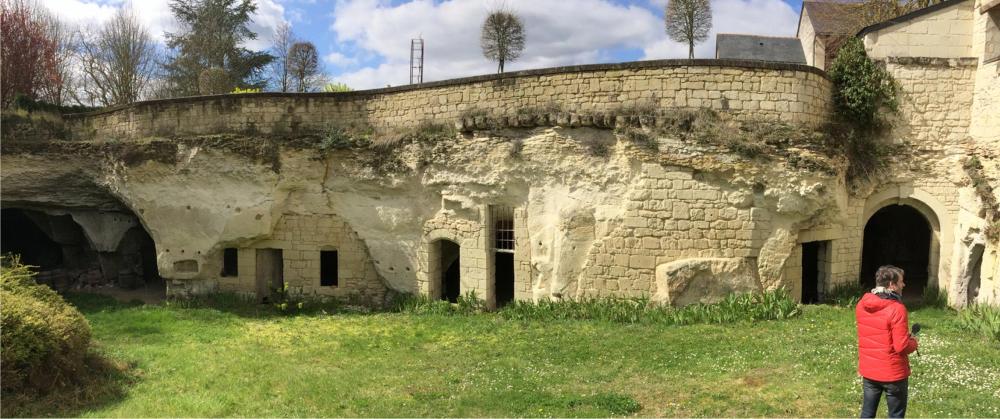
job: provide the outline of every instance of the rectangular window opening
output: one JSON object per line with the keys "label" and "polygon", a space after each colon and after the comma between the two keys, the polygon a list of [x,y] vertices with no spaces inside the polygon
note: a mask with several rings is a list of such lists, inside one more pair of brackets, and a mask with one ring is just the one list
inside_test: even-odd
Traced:
{"label": "rectangular window opening", "polygon": [[333,250],[325,250],[320,252],[320,286],[339,286],[338,263],[338,258],[337,251]]}
{"label": "rectangular window opening", "polygon": [[504,206],[491,206],[490,207],[491,217],[494,224],[494,248],[496,252],[507,253],[513,253],[515,244],[514,231],[513,208]]}
{"label": "rectangular window opening", "polygon": [[238,276],[238,249],[234,248],[225,248],[223,252],[223,265],[221,273],[221,277],[233,277]]}

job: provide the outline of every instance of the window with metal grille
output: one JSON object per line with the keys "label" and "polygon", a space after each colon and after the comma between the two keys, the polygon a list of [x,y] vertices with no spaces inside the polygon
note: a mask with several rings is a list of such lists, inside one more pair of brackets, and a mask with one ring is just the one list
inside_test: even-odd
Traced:
{"label": "window with metal grille", "polygon": [[320,286],[338,286],[339,281],[338,272],[338,260],[337,251],[329,250],[320,252]]}
{"label": "window with metal grille", "polygon": [[238,276],[238,249],[234,248],[225,248],[223,252],[223,265],[221,273],[221,277],[233,277]]}
{"label": "window with metal grille", "polygon": [[490,206],[491,218],[494,224],[494,247],[497,252],[506,252],[513,253],[515,243],[514,232],[513,208],[502,206]]}

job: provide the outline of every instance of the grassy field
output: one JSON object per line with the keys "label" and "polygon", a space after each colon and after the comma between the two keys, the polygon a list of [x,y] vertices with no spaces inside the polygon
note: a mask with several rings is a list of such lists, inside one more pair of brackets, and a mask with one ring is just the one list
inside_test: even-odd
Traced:
{"label": "grassy field", "polygon": [[[4,416],[23,415],[111,417],[172,416],[364,416],[369,417],[424,416],[856,416],[860,405],[860,379],[856,377],[855,333],[852,310],[826,306],[806,306],[802,315],[789,320],[729,325],[658,326],[572,320],[550,322],[505,320],[498,315],[314,314],[291,317],[212,309],[126,305],[92,296],[71,298],[89,318],[100,353],[126,366],[80,390],[31,400],[3,400]],[[1000,346],[956,328],[954,313],[927,307],[913,312],[910,320],[925,324],[919,357],[912,356],[910,416],[1000,417]]]}

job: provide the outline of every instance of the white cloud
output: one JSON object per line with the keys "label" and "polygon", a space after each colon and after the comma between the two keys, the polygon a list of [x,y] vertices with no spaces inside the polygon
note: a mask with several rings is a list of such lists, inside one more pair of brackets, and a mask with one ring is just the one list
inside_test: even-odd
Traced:
{"label": "white cloud", "polygon": [[354,66],[358,65],[359,61],[358,59],[353,57],[349,57],[341,53],[337,52],[332,52],[324,56],[324,61],[335,66],[342,67],[347,67]]}
{"label": "white cloud", "polygon": [[[122,4],[124,0],[42,0],[39,2],[64,22],[84,28],[98,25],[110,19]],[[132,6],[140,20],[149,30],[154,39],[161,43],[165,42],[165,32],[177,31],[177,24],[170,10],[168,0],[137,0],[132,2]],[[247,42],[246,47],[253,49],[266,49],[270,44],[274,29],[284,20],[284,8],[275,0],[257,0],[257,11],[252,17],[253,22],[249,25],[250,29],[258,34],[258,39]]]}
{"label": "white cloud", "polygon": [[[356,88],[381,87],[408,83],[409,39],[422,36],[426,41],[425,82],[494,72],[496,66],[482,57],[478,41],[481,22],[492,4],[484,1],[450,0],[436,3],[430,0],[417,0],[394,6],[384,0],[339,0],[331,27],[340,42],[349,44],[364,52],[377,54],[383,61],[376,66],[363,68],[341,74],[337,78]],[[613,61],[613,50],[630,49],[642,51],[644,59],[687,58],[687,46],[671,41],[665,35],[661,14],[653,11],[663,9],[667,0],[649,0],[641,5],[622,6],[607,0],[509,0],[505,3],[518,12],[525,22],[527,40],[522,59],[506,66],[510,70]],[[713,0],[713,28],[708,41],[696,46],[696,58],[714,57],[715,33],[745,33],[794,36],[798,13],[780,0]]]}
{"label": "white cloud", "polygon": [[[418,0],[395,6],[376,0],[340,0],[337,5],[332,28],[340,42],[347,42],[361,49],[381,56],[384,62],[379,65],[341,74],[336,78],[355,88],[383,87],[388,84],[397,85],[408,82],[410,39],[422,36],[426,43],[425,58],[425,81],[495,72],[495,65],[482,57],[479,42],[480,24],[491,6],[488,2],[449,0],[437,4],[429,0]],[[655,41],[662,24],[659,19],[644,7],[616,5],[604,0],[507,0],[507,4],[522,16],[526,29],[526,48],[520,60],[508,64],[506,70],[511,70],[591,63],[606,57],[611,48],[640,48]]]}
{"label": "white cloud", "polygon": [[[712,0],[713,26],[707,40],[695,46],[695,58],[714,58],[716,33],[735,33],[780,36],[795,36],[798,20],[798,13],[781,0]],[[681,58],[688,58],[688,46],[668,39],[661,28],[661,39],[644,49],[644,59]]]}

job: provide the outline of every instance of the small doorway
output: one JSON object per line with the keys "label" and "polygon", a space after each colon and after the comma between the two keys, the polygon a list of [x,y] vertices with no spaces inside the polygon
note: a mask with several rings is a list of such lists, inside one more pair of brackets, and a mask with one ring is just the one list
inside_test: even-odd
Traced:
{"label": "small doorway", "polygon": [[448,240],[439,240],[439,255],[440,253],[439,265],[441,292],[440,296],[442,300],[448,301],[453,303],[457,302],[458,298],[461,294],[461,276],[460,247],[458,244]]}
{"label": "small doorway", "polygon": [[281,249],[256,249],[256,291],[258,300],[267,303],[273,298],[274,291],[284,289],[283,272],[283,254]]}
{"label": "small doorway", "polygon": [[496,304],[497,308],[501,308],[514,300],[514,257],[513,253],[503,252],[495,252],[495,276]]}
{"label": "small doorway", "polygon": [[831,247],[829,241],[816,241],[812,242],[802,243],[802,285],[801,302],[804,304],[816,304],[823,300],[823,294],[829,280],[831,256],[830,251]]}

